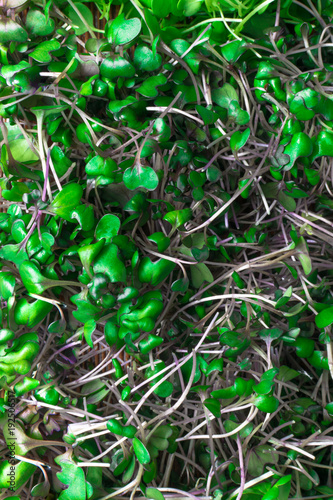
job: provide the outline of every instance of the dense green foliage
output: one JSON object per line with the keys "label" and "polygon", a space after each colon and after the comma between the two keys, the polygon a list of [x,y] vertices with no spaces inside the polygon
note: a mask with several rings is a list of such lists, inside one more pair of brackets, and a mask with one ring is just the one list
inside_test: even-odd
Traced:
{"label": "dense green foliage", "polygon": [[[247,0],[134,0],[110,3],[98,0],[93,11],[106,28],[98,29],[89,5],[71,0],[32,1],[8,0],[0,8],[0,117],[2,210],[0,214],[0,337],[1,429],[0,500],[36,497],[49,500],[166,499],[229,500],[332,498],[333,363],[331,326],[333,322],[333,230],[333,129],[332,0]],[[7,452],[15,433],[15,493],[6,489],[10,467]],[[8,423],[8,402],[13,391],[16,398],[15,429]]]}

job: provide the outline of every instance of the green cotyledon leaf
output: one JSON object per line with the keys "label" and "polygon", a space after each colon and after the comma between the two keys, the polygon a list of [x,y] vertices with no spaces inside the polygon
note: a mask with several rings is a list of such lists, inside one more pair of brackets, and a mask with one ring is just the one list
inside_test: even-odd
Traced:
{"label": "green cotyledon leaf", "polygon": [[29,293],[39,294],[43,292],[47,289],[52,287],[61,286],[77,284],[76,282],[64,281],[50,279],[42,275],[37,265],[33,262],[26,260],[22,262],[19,268],[20,273],[22,281]]}
{"label": "green cotyledon leaf", "polygon": [[172,2],[163,0],[151,0],[151,5],[152,11],[155,16],[159,18],[164,18],[168,16],[172,11]]}
{"label": "green cotyledon leaf", "polygon": [[16,42],[20,43],[25,42],[28,38],[28,34],[19,24],[14,21],[9,17],[1,16],[0,23],[0,43],[4,44],[11,42]]}
{"label": "green cotyledon leaf", "polygon": [[290,170],[293,166],[296,160],[300,157],[306,157],[311,155],[313,149],[313,145],[311,140],[308,135],[303,132],[298,132],[292,136],[290,143],[284,148],[283,154],[289,155],[289,162],[283,166],[283,170],[286,171]]}
{"label": "green cotyledon leaf", "polygon": [[93,21],[93,15],[90,9],[84,4],[79,2],[75,2],[75,7],[73,4],[66,6],[65,13],[70,20],[76,35],[79,36],[87,32],[90,26],[93,26],[94,22]]}
{"label": "green cotyledon leaf", "polygon": [[185,16],[189,17],[193,16],[199,12],[203,3],[203,0],[179,0],[178,4],[177,5],[178,9],[182,9]]}
{"label": "green cotyledon leaf", "polygon": [[[31,477],[38,468],[33,464],[21,461],[16,464],[17,465],[12,465],[12,461],[4,460],[0,466],[0,489],[8,488],[8,478],[11,472],[14,471],[15,476],[15,485],[13,485],[13,491],[15,491],[25,484]],[[11,499],[17,498],[17,499],[21,497],[19,497],[10,496]]]}
{"label": "green cotyledon leaf", "polygon": [[83,188],[79,184],[75,183],[71,183],[64,186],[64,188],[57,194],[48,208],[48,211],[52,212],[68,222],[72,222],[72,213],[74,209],[76,209],[80,202],[81,198],[83,194]]}
{"label": "green cotyledon leaf", "polygon": [[157,188],[159,180],[157,175],[153,168],[146,166],[142,165],[140,162],[136,162],[133,167],[130,167],[126,169],[123,176],[123,180],[125,185],[128,189],[133,190],[142,187],[150,191],[153,191]]}
{"label": "green cotyledon leaf", "polygon": [[148,236],[148,239],[156,244],[159,252],[163,252],[169,247],[170,243],[170,238],[166,237],[163,232],[157,232],[155,233],[154,233],[150,236]]}
{"label": "green cotyledon leaf", "polygon": [[36,47],[34,51],[30,53],[30,57],[31,57],[38,62],[47,63],[51,61],[52,59],[52,55],[51,57],[50,52],[58,50],[61,46],[59,42],[57,40],[53,39],[54,40],[50,40],[42,42]]}
{"label": "green cotyledon leaf", "polygon": [[112,21],[106,29],[106,35],[108,39],[109,43],[116,45],[123,45],[128,43],[135,39],[139,34],[141,30],[141,22],[139,18],[125,19],[124,14],[120,14]]}
{"label": "green cotyledon leaf", "polygon": [[160,259],[156,262],[152,262],[149,257],[144,257],[141,261],[139,266],[138,273],[139,280],[143,283],[149,283],[155,286],[159,285],[172,272],[176,265],[174,262],[164,259]]}
{"label": "green cotyledon leaf", "polygon": [[162,63],[162,59],[161,55],[153,52],[148,46],[144,45],[138,45],[135,50],[134,57],[133,61],[136,68],[142,71],[155,71],[160,67]]}
{"label": "green cotyledon leaf", "polygon": [[25,325],[32,329],[35,326],[46,317],[48,313],[52,310],[53,304],[41,300],[37,300],[29,303],[26,298],[22,298],[18,300],[15,308],[14,315],[15,322],[19,325]]}
{"label": "green cotyledon leaf", "polygon": [[[38,157],[35,153],[31,148],[29,142],[24,138],[18,138],[10,141],[9,145],[11,153],[14,159],[20,162],[29,163],[38,161]],[[20,169],[20,165],[15,168]]]}
{"label": "green cotyledon leaf", "polygon": [[194,288],[200,288],[204,281],[206,281],[209,283],[213,282],[214,279],[212,274],[210,270],[206,264],[202,263],[199,263],[195,265],[191,265],[191,276]]}
{"label": "green cotyledon leaf", "polygon": [[238,95],[236,91],[233,86],[228,83],[225,83],[222,88],[212,90],[212,98],[214,102],[223,108],[224,108],[228,109],[232,101],[239,101]]}
{"label": "green cotyledon leaf", "polygon": [[100,239],[105,238],[105,240],[108,244],[112,239],[112,238],[118,234],[121,224],[119,218],[113,214],[105,214],[100,220],[97,225],[95,232],[95,236],[97,240],[102,240]]}
{"label": "green cotyledon leaf", "polygon": [[26,23],[25,25],[31,35],[36,36],[45,36],[50,35],[54,31],[55,25],[54,20],[50,18],[46,19],[46,16],[39,10],[34,8],[30,8],[27,15],[26,19]]}
{"label": "green cotyledon leaf", "polygon": [[112,79],[119,78],[117,77],[132,78],[135,74],[135,69],[133,65],[129,61],[123,57],[119,55],[115,55],[115,56],[104,59],[101,65],[100,69],[101,75],[107,78]]}
{"label": "green cotyledon leaf", "polygon": [[328,307],[320,312],[316,315],[315,322],[318,328],[324,328],[332,324],[333,322],[333,307]]}
{"label": "green cotyledon leaf", "polygon": [[59,464],[63,470],[57,473],[57,477],[64,485],[68,485],[68,488],[62,491],[59,496],[59,500],[86,500],[87,498],[86,483],[83,468],[74,463],[69,460],[62,459]]}
{"label": "green cotyledon leaf", "polygon": [[179,227],[190,220],[192,216],[192,210],[189,208],[186,209],[178,210],[168,212],[163,218],[165,220],[170,223],[173,227],[173,228],[177,228]]}
{"label": "green cotyledon leaf", "polygon": [[96,328],[96,323],[94,319],[91,319],[87,321],[84,326],[84,337],[88,345],[92,348],[93,348],[92,334],[95,332]]}
{"label": "green cotyledon leaf", "polygon": [[259,445],[252,450],[249,459],[249,473],[254,477],[259,477],[263,472],[265,465],[269,463],[274,464],[278,464],[278,455],[275,449],[268,445]]}
{"label": "green cotyledon leaf", "polygon": [[150,455],[146,447],[139,439],[135,437],[132,442],[133,446],[134,452],[139,462],[144,465],[148,463],[152,460],[151,459]]}
{"label": "green cotyledon leaf", "polygon": [[165,498],[163,494],[156,488],[154,488],[150,487],[146,489],[146,498],[149,500],[165,500]]}
{"label": "green cotyledon leaf", "polygon": [[78,250],[78,254],[85,270],[90,276],[91,274],[90,267],[95,259],[102,249],[104,247],[105,241],[104,239],[100,239],[97,243],[92,244],[83,246]]}
{"label": "green cotyledon leaf", "polygon": [[12,273],[8,272],[0,272],[0,294],[4,300],[8,299],[13,295],[15,286],[15,277]]}
{"label": "green cotyledon leaf", "polygon": [[220,418],[221,414],[221,404],[217,399],[213,398],[206,398],[203,403],[204,405],[216,418]]}
{"label": "green cotyledon leaf", "polygon": [[250,129],[248,128],[243,132],[237,131],[233,133],[233,134],[230,139],[230,146],[233,151],[237,151],[243,147],[246,143],[249,137],[250,133]]}
{"label": "green cotyledon leaf", "polygon": [[[198,48],[196,47],[192,48],[189,52],[188,50],[190,47],[190,43],[187,41],[180,38],[172,40],[170,44],[170,48],[179,56],[184,58],[184,60],[188,65],[194,74],[198,74],[199,70],[200,60],[200,56],[198,52]],[[187,54],[184,57],[183,54],[185,53]]]}
{"label": "green cotyledon leaf", "polygon": [[98,273],[105,274],[109,279],[111,283],[118,282],[125,282],[126,278],[126,269],[124,263],[119,259],[118,254],[118,247],[114,244],[108,243],[110,244],[106,244],[95,259],[93,265],[94,273]]}

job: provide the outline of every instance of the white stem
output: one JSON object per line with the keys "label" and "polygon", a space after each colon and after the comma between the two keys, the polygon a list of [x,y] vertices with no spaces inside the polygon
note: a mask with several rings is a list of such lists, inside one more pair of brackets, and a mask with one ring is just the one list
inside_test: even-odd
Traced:
{"label": "white stem", "polygon": [[[249,488],[256,484],[265,480],[274,475],[275,474],[271,471],[268,472],[260,476],[259,477],[245,483],[243,492],[244,491]],[[227,500],[230,500],[235,497],[239,493],[240,489],[241,488],[237,488],[228,498]]]}
{"label": "white stem", "polygon": [[38,145],[40,158],[44,177],[44,181],[47,182],[47,190],[50,201],[52,201],[52,193],[51,191],[49,179],[47,175],[47,170],[46,165],[45,154],[43,144],[43,128],[42,130],[43,121],[42,117],[37,117],[37,125]]}

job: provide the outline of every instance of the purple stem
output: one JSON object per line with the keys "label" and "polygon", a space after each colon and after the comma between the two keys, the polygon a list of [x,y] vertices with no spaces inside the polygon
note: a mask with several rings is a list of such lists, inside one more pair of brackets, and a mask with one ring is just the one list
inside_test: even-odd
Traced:
{"label": "purple stem", "polygon": [[239,226],[236,216],[235,211],[233,205],[231,205],[231,207],[232,211],[235,224],[237,230],[239,230]]}
{"label": "purple stem", "polygon": [[37,221],[39,220],[40,214],[42,213],[39,209],[36,216],[36,219],[29,230],[26,236],[23,240],[20,245],[20,249],[25,248],[26,245],[28,241],[35,229],[37,225]]}
{"label": "purple stem", "polygon": [[318,225],[311,221],[309,221],[305,218],[299,215],[294,212],[290,214],[299,219],[305,223],[307,223],[312,226],[316,229],[320,231],[325,233],[326,234],[331,235],[331,232]]}
{"label": "purple stem", "polygon": [[75,346],[81,344],[80,340],[75,342],[72,342],[63,346],[54,353],[51,356],[48,361],[48,365],[52,360],[53,358],[59,354],[64,350]]}
{"label": "purple stem", "polygon": [[[30,229],[28,233],[24,239],[21,244],[20,249],[25,248],[26,245],[29,239],[33,233],[37,225],[38,225],[38,229],[40,240],[41,238],[40,228],[39,226],[40,222],[40,218],[42,214],[42,210],[38,210],[36,217],[36,218]],[[47,183],[48,179],[50,164],[50,149],[48,149],[46,167],[45,177],[44,182],[42,196],[41,198],[44,203],[46,200]]]}
{"label": "purple stem", "polygon": [[240,500],[242,497],[244,490],[246,479],[246,474],[244,466],[243,453],[241,441],[238,432],[237,437],[237,445],[239,453],[239,457],[240,471],[241,482],[239,492],[236,500]]}
{"label": "purple stem", "polygon": [[45,202],[46,200],[46,194],[48,177],[49,173],[50,161],[50,150],[49,148],[47,154],[46,169],[44,183],[42,195],[42,201]]}
{"label": "purple stem", "polygon": [[[182,392],[186,391],[185,390],[185,386],[184,381],[181,370],[182,369],[178,368],[178,372],[180,380]],[[173,358],[176,366],[179,366],[178,359],[174,353],[172,353]]]}
{"label": "purple stem", "polygon": [[205,166],[205,167],[202,168],[202,171],[206,171],[211,165],[224,151],[225,150],[219,150],[221,151],[217,152]]}

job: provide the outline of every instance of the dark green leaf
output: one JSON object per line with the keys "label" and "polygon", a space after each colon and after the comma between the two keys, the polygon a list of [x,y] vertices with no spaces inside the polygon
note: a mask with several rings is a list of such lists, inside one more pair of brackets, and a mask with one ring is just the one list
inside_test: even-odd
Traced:
{"label": "dark green leaf", "polygon": [[[93,15],[90,9],[85,5],[79,2],[75,2],[75,10],[72,6],[68,6],[65,10],[66,15],[68,16],[71,21],[72,26],[74,29],[76,35],[78,36],[82,35],[88,31],[88,27],[92,27],[94,23],[93,22]],[[79,11],[80,15],[76,12]]]}
{"label": "dark green leaf", "polygon": [[297,371],[285,365],[282,365],[279,369],[279,373],[276,378],[284,382],[287,382],[295,378],[301,374]]}
{"label": "dark green leaf", "polygon": [[[90,205],[84,205],[82,204],[72,211],[71,216],[72,220],[77,220],[79,224],[81,229],[84,231],[89,231],[93,228],[95,224],[94,213],[93,207]],[[51,236],[50,234],[48,237]]]}
{"label": "dark green leaf", "polygon": [[221,359],[216,359],[209,363],[209,364],[206,370],[205,375],[207,378],[212,372],[217,371],[222,372],[223,370],[223,358],[219,358]]}
{"label": "dark green leaf", "polygon": [[165,259],[160,259],[156,262],[152,262],[149,257],[144,257],[141,261],[138,270],[138,276],[141,283],[149,283],[156,287],[158,285],[168,277],[175,267],[175,263]]}
{"label": "dark green leaf", "polygon": [[283,170],[287,171],[292,168],[297,158],[302,157],[306,157],[311,155],[313,149],[313,145],[311,140],[308,135],[303,132],[298,132],[292,136],[290,143],[285,147],[283,153],[289,156],[289,162],[283,166]]}
{"label": "dark green leaf", "polygon": [[238,95],[235,89],[229,83],[225,83],[222,88],[212,90],[212,98],[214,102],[223,108],[224,108],[228,109],[232,101],[237,101],[238,103]]}
{"label": "dark green leaf", "polygon": [[217,117],[213,111],[213,110],[204,107],[200,105],[196,105],[196,110],[201,117],[204,122],[205,125],[209,125],[215,123]]}
{"label": "dark green leaf", "polygon": [[50,488],[50,484],[48,480],[45,481],[41,483],[39,483],[34,486],[33,487],[31,491],[31,496],[44,497],[44,498],[48,496]]}
{"label": "dark green leaf", "polygon": [[283,330],[276,328],[272,328],[274,329],[264,329],[259,332],[259,336],[264,339],[276,340],[276,339],[280,338],[283,333]]}
{"label": "dark green leaf", "polygon": [[289,286],[282,296],[278,299],[276,303],[275,308],[278,309],[286,304],[290,299],[293,291],[292,286]]}
{"label": "dark green leaf", "polygon": [[172,11],[172,4],[170,1],[160,0],[152,0],[151,3],[151,7],[154,15],[158,17],[159,18],[164,18],[168,16]]}
{"label": "dark green leaf", "polygon": [[167,79],[165,75],[159,74],[161,75],[152,76],[147,78],[144,82],[137,90],[138,93],[146,97],[148,97],[153,98],[158,96],[158,92],[157,87],[160,86],[164,85],[167,81]]}
{"label": "dark green leaf", "polygon": [[99,242],[91,245],[87,245],[80,248],[78,251],[79,256],[82,263],[86,272],[90,275],[90,267],[94,260],[102,249],[105,243],[105,240],[100,240]]}
{"label": "dark green leaf", "polygon": [[170,139],[171,131],[170,127],[167,124],[164,119],[160,118],[157,118],[154,123],[152,133],[155,139],[160,142],[164,142],[169,140]]}
{"label": "dark green leaf", "polygon": [[294,199],[286,194],[282,191],[281,190],[278,194],[277,198],[278,200],[281,204],[287,211],[291,212],[295,211],[296,207],[296,203]]}
{"label": "dark green leaf", "polygon": [[28,37],[28,33],[18,24],[14,21],[8,17],[2,17],[0,20],[0,43],[7,44],[5,43],[16,42],[21,43],[27,41]]}
{"label": "dark green leaf", "polygon": [[144,45],[138,45],[135,50],[134,57],[133,61],[136,68],[142,71],[155,71],[161,66],[162,62],[162,58],[160,54],[154,54],[152,50],[148,46]]}
{"label": "dark green leaf", "polygon": [[135,74],[135,69],[129,61],[119,55],[115,55],[115,56],[104,59],[100,67],[100,71],[102,76],[112,79],[119,78],[117,77],[132,78]]}
{"label": "dark green leaf", "polygon": [[54,20],[50,17],[47,21],[45,16],[40,10],[30,8],[27,15],[26,20],[26,27],[31,34],[35,36],[45,36],[49,35],[53,32],[55,28],[55,24]]}
{"label": "dark green leaf", "polygon": [[252,450],[249,458],[248,471],[250,475],[256,478],[263,474],[264,466],[269,463],[274,464],[278,464],[278,454],[272,446],[266,445],[259,445]]}
{"label": "dark green leaf", "polygon": [[239,58],[247,49],[247,44],[245,40],[235,40],[228,43],[224,44],[222,48],[221,47],[221,52],[223,56],[227,61],[232,63],[236,62]]}
{"label": "dark green leaf", "polygon": [[203,403],[206,408],[217,418],[220,418],[221,416],[221,404],[217,399],[213,398],[206,398]]}
{"label": "dark green leaf", "polygon": [[178,292],[185,293],[187,290],[189,286],[189,282],[188,278],[182,278],[177,280],[172,284],[171,289],[174,292]]}
{"label": "dark green leaf", "polygon": [[158,249],[158,252],[162,253],[163,252],[169,247],[170,243],[170,238],[166,237],[163,232],[157,232],[155,233],[154,233],[150,236],[148,236],[148,239],[156,244]]}
{"label": "dark green leaf", "polygon": [[228,108],[228,116],[233,118],[237,124],[242,125],[244,125],[248,123],[250,119],[250,117],[247,111],[242,109],[237,101],[231,101]]}
{"label": "dark green leaf", "polygon": [[98,255],[94,260],[93,268],[95,273],[99,273],[104,274],[108,277],[111,283],[120,282],[126,282],[126,269],[124,263],[119,259],[118,254],[118,247],[115,245],[110,243],[105,245]]}
{"label": "dark green leaf", "polygon": [[201,285],[206,281],[209,283],[213,282],[214,279],[212,274],[210,270],[207,266],[207,265],[203,263],[200,263],[195,265],[191,265],[191,276],[194,288],[200,288]]}

